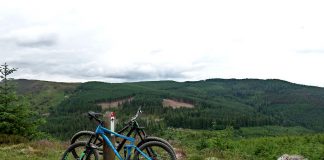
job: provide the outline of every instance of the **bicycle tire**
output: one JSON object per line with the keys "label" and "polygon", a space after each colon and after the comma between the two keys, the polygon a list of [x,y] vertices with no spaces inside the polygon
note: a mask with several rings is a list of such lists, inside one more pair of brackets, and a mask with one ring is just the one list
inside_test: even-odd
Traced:
{"label": "bicycle tire", "polygon": [[[175,152],[173,148],[169,142],[159,137],[150,136],[141,140],[137,145],[137,147],[139,147],[145,143],[148,142],[153,141],[157,141],[166,144],[173,152],[175,155]],[[73,135],[73,136],[70,141],[70,144],[74,144],[74,143],[79,141],[80,137],[89,137],[87,138],[88,140],[91,136],[95,136],[95,133],[91,131],[80,131]],[[96,144],[97,147],[99,147],[98,150],[99,150],[99,154],[102,154],[102,149],[103,141],[101,137],[98,137],[98,142]],[[91,143],[93,143],[92,141]]]}
{"label": "bicycle tire", "polygon": [[[70,141],[70,144],[74,144],[76,142],[80,141],[84,141],[88,140],[91,136],[95,136],[96,135],[95,132],[91,131],[83,130],[85,131],[80,131],[73,135]],[[102,145],[102,138],[100,137],[98,137],[98,141],[96,145],[98,146]],[[86,140],[80,140],[81,138],[79,137],[87,137]]]}
{"label": "bicycle tire", "polygon": [[[86,160],[99,160],[99,155],[96,149],[94,149],[95,145],[90,143],[90,147],[89,147],[87,142],[84,142],[80,141],[82,142],[77,142],[69,146],[68,149],[64,152],[62,157],[61,160],[67,160],[74,159],[72,160],[79,159],[84,153],[85,155],[85,152],[89,153],[90,157],[88,157],[87,155]],[[77,155],[74,155],[74,153],[77,153]]]}
{"label": "bicycle tire", "polygon": [[[89,131],[83,130],[85,131],[80,131],[73,135],[70,141],[70,143],[71,145],[77,142],[82,141],[87,141],[89,140],[91,136],[95,136],[95,132]],[[97,147],[99,154],[102,154],[102,151],[103,141],[101,137],[98,137],[97,143],[95,144],[98,148]],[[76,155],[75,151],[72,151],[72,153],[75,157]],[[86,137],[85,140],[82,140],[81,137]],[[95,142],[90,142],[93,143]]]}
{"label": "bicycle tire", "polygon": [[[172,150],[165,144],[161,142],[155,141],[149,141],[151,142],[147,142],[142,145],[141,145],[139,149],[146,154],[151,158],[155,160],[176,160],[176,156]],[[141,153],[136,150],[134,155],[133,160],[137,160],[146,159]]]}
{"label": "bicycle tire", "polygon": [[145,143],[148,142],[153,141],[157,141],[162,143],[166,145],[172,150],[174,154],[176,154],[172,146],[168,141],[164,139],[159,137],[150,136],[148,137],[147,137],[141,141],[137,144],[137,147],[139,147]]}

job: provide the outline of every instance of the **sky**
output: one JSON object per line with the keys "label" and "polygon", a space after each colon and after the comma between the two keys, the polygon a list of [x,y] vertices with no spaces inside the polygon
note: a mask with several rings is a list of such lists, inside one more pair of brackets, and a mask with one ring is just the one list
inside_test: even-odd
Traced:
{"label": "sky", "polygon": [[257,0],[228,0],[224,1],[206,0],[163,0],[159,1],[149,0],[128,1],[124,0],[115,1],[101,0],[92,1],[72,0],[57,0],[53,1],[45,0],[0,0],[0,64],[7,62],[11,67],[19,68],[12,77],[18,78],[65,82],[84,82],[88,81],[125,82],[161,80],[189,81],[213,78],[237,78],[280,79],[296,83],[324,87],[324,25],[324,2],[307,0],[303,1],[273,0],[269,1]]}

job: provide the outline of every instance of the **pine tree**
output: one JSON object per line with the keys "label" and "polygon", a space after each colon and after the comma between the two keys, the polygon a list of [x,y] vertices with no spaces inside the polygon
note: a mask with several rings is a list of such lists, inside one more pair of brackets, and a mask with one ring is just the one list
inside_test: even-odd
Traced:
{"label": "pine tree", "polygon": [[30,138],[34,136],[38,133],[37,129],[37,125],[41,122],[35,118],[35,114],[28,108],[30,108],[29,104],[25,101],[23,97],[18,97],[15,92],[15,86],[12,82],[12,79],[7,77],[18,69],[16,68],[10,68],[6,63],[0,66],[0,76],[1,80],[0,87],[0,134],[18,135]]}
{"label": "pine tree", "polygon": [[14,68],[8,68],[8,66],[5,62],[5,64],[0,66],[0,71],[1,73],[0,78],[2,79],[0,87],[0,104],[2,104],[5,106],[3,107],[8,107],[9,102],[17,99],[17,97],[13,94],[14,93],[9,91],[13,89],[13,85],[8,82],[8,75],[9,75],[18,69]]}

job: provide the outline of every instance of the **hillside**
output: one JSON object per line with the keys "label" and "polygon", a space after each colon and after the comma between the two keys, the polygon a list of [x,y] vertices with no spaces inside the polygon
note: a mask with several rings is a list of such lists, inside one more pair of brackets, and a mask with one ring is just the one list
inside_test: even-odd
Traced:
{"label": "hillside", "polygon": [[52,82],[35,80],[17,79],[19,80],[14,80],[14,82],[17,86],[17,94],[20,95],[24,95],[34,110],[39,112],[41,114],[47,114],[54,108],[59,105],[60,102],[69,97],[69,96],[77,87],[81,83],[66,83]]}
{"label": "hillside", "polygon": [[[324,131],[324,88],[308,86],[295,84],[280,80],[236,79],[209,79],[209,80],[186,82],[164,81],[141,82],[127,83],[114,83],[90,82],[79,84],[70,84],[22,80],[18,80],[18,93],[32,95],[40,98],[33,98],[33,105],[35,109],[50,113],[47,119],[47,123],[42,129],[56,137],[65,138],[69,138],[75,131],[87,128],[93,130],[93,125],[89,126],[90,122],[83,114],[89,110],[98,111],[103,111],[100,103],[118,102],[127,99],[132,99],[119,104],[115,107],[108,109],[117,111],[117,116],[120,121],[124,121],[130,118],[135,112],[138,106],[141,106],[145,113],[141,118],[142,124],[146,126],[149,131],[156,132],[166,127],[201,129],[223,129],[227,126],[232,126],[237,129],[241,127],[249,127],[275,125],[284,126],[300,126],[315,131],[320,132]],[[185,103],[194,106],[189,108],[181,107],[174,109],[171,107],[163,107],[163,100],[166,99],[181,103]]]}

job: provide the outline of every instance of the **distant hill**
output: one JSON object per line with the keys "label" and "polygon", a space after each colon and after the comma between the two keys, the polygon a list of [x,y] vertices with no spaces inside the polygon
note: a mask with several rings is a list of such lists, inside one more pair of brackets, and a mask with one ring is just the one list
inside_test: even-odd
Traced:
{"label": "distant hill", "polygon": [[81,83],[66,83],[52,82],[35,80],[17,79],[19,80],[14,80],[14,82],[17,86],[17,94],[20,95],[24,95],[28,100],[30,102],[33,109],[41,114],[47,114],[54,108],[59,105],[60,102],[69,97],[72,93],[80,84]]}
{"label": "distant hill", "polygon": [[[301,126],[316,131],[324,131],[324,88],[295,84],[285,81],[273,79],[269,80],[247,79],[209,79],[207,80],[186,82],[164,81],[157,81],[126,83],[114,83],[92,82],[77,84],[22,80],[17,80],[18,86],[18,93],[30,96],[33,103],[34,108],[42,113],[49,112],[48,123],[43,129],[48,132],[54,135],[62,138],[71,136],[75,131],[86,128],[89,124],[87,118],[81,115],[89,110],[99,111],[103,111],[99,104],[107,104],[119,102],[123,102],[112,108],[106,107],[117,112],[117,117],[122,121],[128,119],[136,110],[138,106],[142,106],[145,114],[141,119],[142,123],[146,125],[148,130],[157,131],[166,127],[173,127],[197,129],[222,129],[229,125],[235,128],[257,126],[275,125],[284,126]],[[165,99],[194,106],[194,107],[163,107],[163,102]]]}

